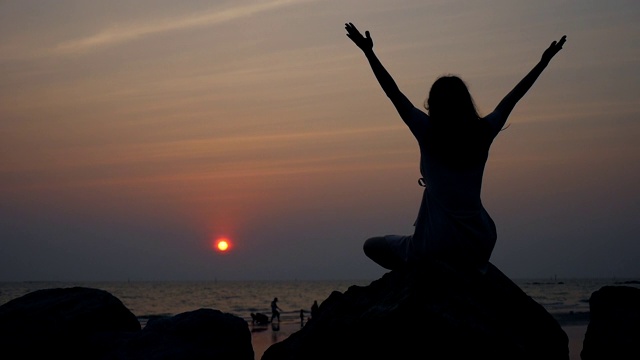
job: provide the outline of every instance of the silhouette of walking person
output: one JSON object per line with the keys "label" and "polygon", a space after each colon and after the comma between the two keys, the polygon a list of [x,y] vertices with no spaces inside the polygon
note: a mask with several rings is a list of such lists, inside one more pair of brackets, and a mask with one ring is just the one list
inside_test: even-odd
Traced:
{"label": "silhouette of walking person", "polygon": [[382,267],[391,270],[418,265],[426,259],[437,259],[456,266],[480,270],[485,273],[497,238],[496,225],[481,202],[481,186],[489,149],[494,139],[502,129],[518,101],[524,96],[566,41],[566,35],[558,41],[553,41],[530,72],[502,99],[491,113],[483,117],[478,114],[475,104],[466,85],[459,77],[451,75],[440,76],[433,84],[424,105],[426,112],[414,106],[400,90],[392,77],[384,67],[373,50],[373,41],[368,30],[364,37],[352,23],[345,23],[346,35],[362,50],[378,82],[404,122],[417,140],[420,154],[420,174],[419,185],[424,187],[423,194],[413,233],[409,235],[388,235],[372,237],[363,242],[363,250],[367,256]]}
{"label": "silhouette of walking person", "polygon": [[283,311],[277,306],[278,299],[276,296],[272,301],[270,305],[271,307],[272,314],[271,318],[271,322],[273,322],[274,319],[277,319],[279,323],[280,321],[280,311]]}

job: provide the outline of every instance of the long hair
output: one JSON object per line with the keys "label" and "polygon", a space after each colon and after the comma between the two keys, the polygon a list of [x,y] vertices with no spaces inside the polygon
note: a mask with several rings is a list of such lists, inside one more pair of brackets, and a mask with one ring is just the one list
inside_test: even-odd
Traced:
{"label": "long hair", "polygon": [[465,82],[455,75],[446,75],[438,78],[431,87],[425,106],[431,119],[431,129],[427,146],[431,147],[433,154],[439,159],[453,166],[465,166],[486,157],[490,141],[488,124],[481,120],[472,97]]}
{"label": "long hair", "polygon": [[452,75],[446,75],[438,78],[433,84],[429,92],[428,98],[426,102],[426,108],[430,116],[437,122],[447,122],[451,125],[452,122],[458,124],[465,121],[470,121],[477,120],[479,116],[474,102],[466,84],[459,77]]}

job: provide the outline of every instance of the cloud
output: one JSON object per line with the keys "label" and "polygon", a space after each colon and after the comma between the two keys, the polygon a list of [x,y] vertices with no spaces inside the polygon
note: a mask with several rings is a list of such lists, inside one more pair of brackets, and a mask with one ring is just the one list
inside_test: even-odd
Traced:
{"label": "cloud", "polygon": [[64,42],[55,47],[55,52],[59,54],[67,54],[82,53],[103,47],[117,45],[143,37],[170,31],[181,30],[198,27],[211,26],[287,6],[302,3],[302,0],[273,0],[259,3],[237,6],[221,10],[214,10],[207,13],[177,18],[125,26],[117,26],[105,29],[93,35],[86,37]]}

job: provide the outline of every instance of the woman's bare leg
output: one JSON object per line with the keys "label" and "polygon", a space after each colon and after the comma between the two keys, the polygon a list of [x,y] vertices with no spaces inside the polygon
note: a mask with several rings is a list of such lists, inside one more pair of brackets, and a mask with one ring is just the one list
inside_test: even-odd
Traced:
{"label": "woman's bare leg", "polygon": [[404,260],[397,256],[390,246],[387,239],[383,236],[369,238],[365,241],[363,248],[365,255],[382,267],[389,270],[396,270],[405,266],[406,264]]}

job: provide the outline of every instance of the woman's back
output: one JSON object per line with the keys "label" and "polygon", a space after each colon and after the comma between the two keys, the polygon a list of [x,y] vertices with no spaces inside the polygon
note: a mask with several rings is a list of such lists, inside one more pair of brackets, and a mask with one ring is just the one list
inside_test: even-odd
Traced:
{"label": "woman's back", "polygon": [[482,206],[480,194],[481,196],[482,179],[485,165],[485,161],[479,161],[464,167],[455,167],[439,161],[429,160],[429,155],[425,155],[423,180],[425,184],[426,189],[434,200],[438,201],[439,205],[448,211],[478,211]]}
{"label": "woman's back", "polygon": [[449,211],[477,211],[481,209],[481,194],[482,180],[489,149],[493,139],[494,135],[488,122],[484,119],[470,119],[452,126],[443,119],[435,120],[423,113],[419,120],[413,120],[424,122],[426,126],[421,126],[414,134],[418,141],[421,156],[420,169],[426,189],[434,200],[438,201],[439,205]]}

